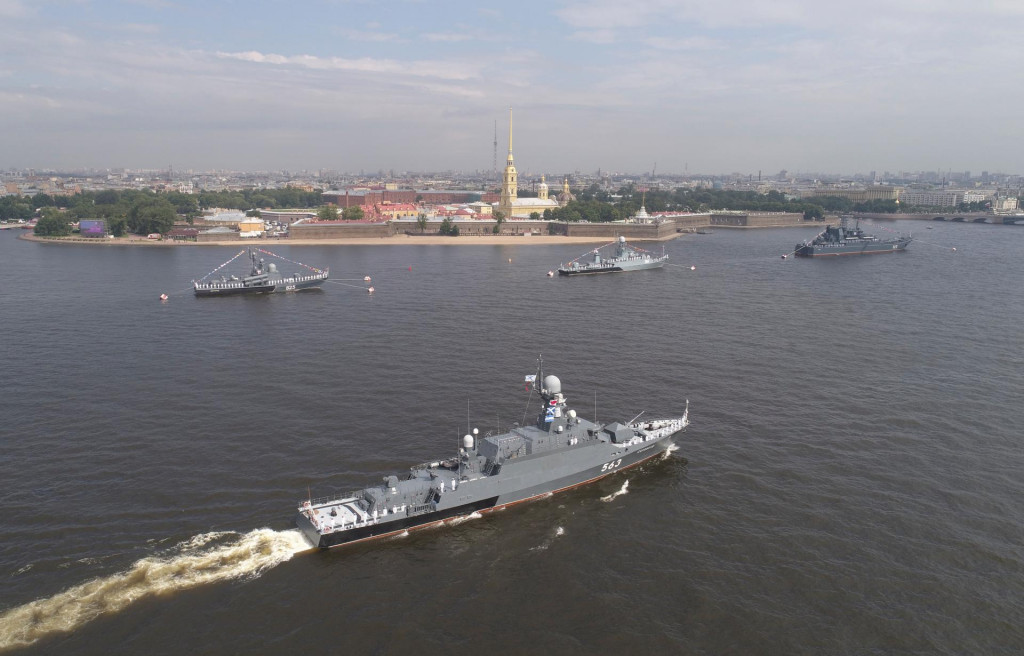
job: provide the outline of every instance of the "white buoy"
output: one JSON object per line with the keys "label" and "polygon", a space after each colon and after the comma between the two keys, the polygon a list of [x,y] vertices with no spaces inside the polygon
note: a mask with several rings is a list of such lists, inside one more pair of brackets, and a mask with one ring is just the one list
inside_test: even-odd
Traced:
{"label": "white buoy", "polygon": [[785,260],[786,258],[787,260],[788,255],[784,254],[780,257]]}
{"label": "white buoy", "polygon": [[165,301],[168,300],[168,295],[164,293],[162,293],[159,298],[160,298],[161,301]]}
{"label": "white buoy", "polygon": [[693,271],[697,268],[693,265],[691,265],[690,270]]}
{"label": "white buoy", "polygon": [[550,270],[547,272],[547,276],[549,277],[553,277],[554,276],[554,272]]}
{"label": "white buoy", "polygon": [[509,258],[508,261],[510,263],[512,262],[512,258]]}
{"label": "white buoy", "polygon": [[371,286],[367,288],[367,290],[369,294],[373,294],[375,290],[373,286]]}
{"label": "white buoy", "polygon": [[952,249],[953,253],[954,252],[957,250],[954,246]]}
{"label": "white buoy", "polygon": [[370,282],[371,281],[371,277],[369,276],[365,276],[363,280],[366,282]]}

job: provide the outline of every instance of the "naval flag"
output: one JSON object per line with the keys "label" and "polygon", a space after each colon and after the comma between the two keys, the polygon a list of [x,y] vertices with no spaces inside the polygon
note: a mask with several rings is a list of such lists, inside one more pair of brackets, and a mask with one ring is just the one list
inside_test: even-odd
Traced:
{"label": "naval flag", "polygon": [[532,383],[536,381],[536,376],[537,375],[534,374],[530,375],[526,375],[525,378],[525,382],[530,383]]}

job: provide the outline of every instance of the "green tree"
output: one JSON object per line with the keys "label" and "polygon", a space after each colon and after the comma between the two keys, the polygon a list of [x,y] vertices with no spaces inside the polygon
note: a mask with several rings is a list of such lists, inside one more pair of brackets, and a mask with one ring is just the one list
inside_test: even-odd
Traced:
{"label": "green tree", "polygon": [[136,234],[165,233],[171,229],[177,217],[174,207],[165,197],[147,194],[136,199],[128,213],[127,220],[127,226],[130,231]]}
{"label": "green tree", "polygon": [[810,206],[804,212],[804,220],[808,221],[813,220],[822,220],[824,217],[824,212],[822,208],[818,206]]}
{"label": "green tree", "polygon": [[33,210],[27,198],[16,196],[5,196],[0,199],[0,220],[27,220],[31,218],[33,214]]}
{"label": "green tree", "polygon": [[93,199],[94,203],[98,205],[115,205],[118,201],[120,196],[117,190],[104,190],[96,193]]}
{"label": "green tree", "polygon": [[541,218],[541,214],[539,212],[535,211],[530,213],[529,218],[532,220],[536,221],[540,219]]}
{"label": "green tree", "polygon": [[363,219],[365,215],[362,207],[358,206],[352,206],[344,209],[342,215],[342,219],[350,221],[358,221]]}
{"label": "green tree", "polygon": [[492,228],[492,233],[496,235],[501,234],[502,226],[505,220],[505,214],[501,211],[495,211],[493,214],[495,221],[495,225],[493,229]]}
{"label": "green tree", "polygon": [[426,214],[420,213],[417,219],[417,224],[421,231],[421,234],[425,233],[425,230],[428,225],[428,220]]}
{"label": "green tree", "polygon": [[331,221],[338,220],[339,218],[337,207],[333,205],[323,205],[317,212],[317,219],[324,221]]}
{"label": "green tree", "polygon": [[261,213],[259,209],[251,209],[247,211],[245,215],[249,217],[261,218]]}
{"label": "green tree", "polygon": [[108,229],[111,235],[115,237],[121,237],[127,232],[127,223],[125,218],[116,218],[108,221]]}
{"label": "green tree", "polygon": [[38,193],[31,198],[31,203],[33,208],[50,207],[56,206],[56,201],[51,195],[44,193]]}
{"label": "green tree", "polygon": [[42,236],[53,236],[57,237],[70,235],[72,231],[67,219],[66,215],[55,208],[47,207],[43,211],[34,229],[34,234]]}
{"label": "green tree", "polygon": [[445,217],[442,222],[439,231],[440,235],[453,236],[457,236],[460,234],[459,227],[454,223],[450,217]]}

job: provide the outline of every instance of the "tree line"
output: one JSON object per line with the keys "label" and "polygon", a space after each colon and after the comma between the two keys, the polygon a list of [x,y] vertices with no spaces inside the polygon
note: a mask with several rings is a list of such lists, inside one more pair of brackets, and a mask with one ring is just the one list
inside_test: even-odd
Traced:
{"label": "tree line", "polygon": [[[564,207],[545,210],[544,219],[556,221],[577,221],[604,222],[620,220],[634,215],[642,204],[650,213],[667,211],[688,212],[701,212],[729,210],[801,213],[808,220],[820,220],[828,213],[868,212],[875,213],[904,213],[946,208],[924,208],[901,205],[894,200],[876,200],[857,202],[842,197],[820,196],[809,199],[789,198],[781,192],[774,190],[767,192],[709,189],[687,189],[639,191],[633,184],[620,188],[615,196],[593,184],[577,193],[577,200],[569,203]],[[988,202],[960,203],[956,211],[984,211],[991,206]]]}
{"label": "tree line", "polygon": [[110,234],[120,236],[128,232],[136,234],[167,233],[179,219],[191,224],[203,210],[216,207],[245,210],[256,207],[273,208],[285,207],[304,208],[319,207],[323,201],[321,191],[309,192],[292,188],[267,190],[249,189],[240,191],[204,192],[197,194],[188,194],[175,191],[161,192],[134,190],[116,190],[86,191],[70,196],[53,196],[43,193],[31,197],[11,196],[0,198],[0,220],[30,219],[39,210],[43,210],[35,230],[37,234],[52,236],[71,233],[55,225],[62,222],[66,224],[86,219],[104,219]]}

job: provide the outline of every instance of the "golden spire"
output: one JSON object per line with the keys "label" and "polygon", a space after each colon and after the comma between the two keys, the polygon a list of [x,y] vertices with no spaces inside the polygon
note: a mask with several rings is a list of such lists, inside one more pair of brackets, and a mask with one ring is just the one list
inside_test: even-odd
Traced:
{"label": "golden spire", "polygon": [[508,163],[511,164],[513,160],[512,147],[512,108],[510,105],[509,112],[509,138],[508,159]]}

